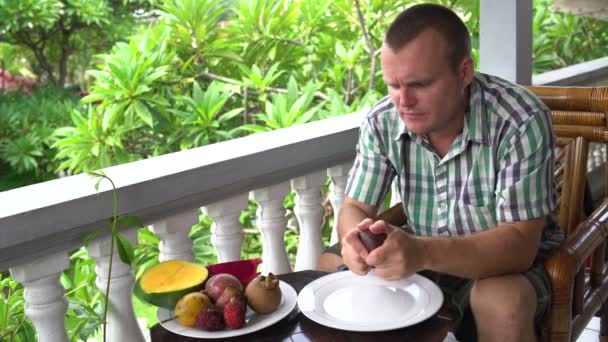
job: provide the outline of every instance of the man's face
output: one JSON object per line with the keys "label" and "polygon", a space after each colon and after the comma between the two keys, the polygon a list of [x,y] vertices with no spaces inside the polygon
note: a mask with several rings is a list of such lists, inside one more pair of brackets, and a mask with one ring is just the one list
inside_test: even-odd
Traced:
{"label": "man's face", "polygon": [[382,49],[381,60],[385,83],[387,84],[390,96],[401,118],[409,130],[415,134],[450,133],[459,133],[462,128],[466,103],[468,99],[466,90],[473,77],[473,67],[472,60],[468,57],[455,69],[448,60],[448,47],[442,36],[435,30],[427,29],[398,51],[394,51],[385,44]]}

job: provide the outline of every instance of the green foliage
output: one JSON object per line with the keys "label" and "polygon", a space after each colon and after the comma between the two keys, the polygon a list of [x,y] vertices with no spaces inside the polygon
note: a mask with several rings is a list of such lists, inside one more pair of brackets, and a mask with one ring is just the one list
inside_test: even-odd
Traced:
{"label": "green foliage", "polygon": [[83,247],[73,253],[70,257],[70,268],[61,274],[60,280],[66,291],[66,296],[69,302],[68,311],[66,318],[66,328],[69,336],[85,341],[99,333],[99,327],[104,323],[103,308],[103,295],[94,284],[97,276],[95,270],[95,261],[86,253],[86,249]]}
{"label": "green foliage", "polygon": [[23,294],[24,290],[22,286],[10,277],[5,277],[4,274],[0,274],[0,341],[8,341],[23,342],[36,341],[35,332],[31,321],[25,316],[24,309],[25,300]]}
{"label": "green foliage", "polygon": [[52,147],[56,139],[53,134],[54,128],[69,124],[64,114],[78,107],[78,98],[69,92],[59,90],[53,87],[45,87],[34,91],[31,96],[18,92],[0,96],[0,191],[31,184],[55,178],[58,162],[54,159],[56,152]]}
{"label": "green foliage", "polygon": [[599,58],[604,57],[608,54],[608,22],[594,19],[555,12],[551,10],[555,0],[534,0],[533,37],[534,35],[533,45],[534,73],[540,73]]}
{"label": "green foliage", "polygon": [[227,130],[223,129],[228,122],[242,112],[244,108],[235,108],[227,112],[221,113],[222,110],[232,95],[233,94],[215,81],[210,84],[205,92],[202,91],[200,85],[196,82],[193,83],[192,97],[186,95],[181,99],[185,104],[184,110],[174,110],[173,112],[181,117],[182,121],[182,128],[177,133],[170,136],[170,140],[180,142],[180,149],[185,150],[197,146],[201,146],[220,141],[232,139],[233,134]]}
{"label": "green foliage", "polygon": [[[119,163],[137,159],[128,154],[124,148],[122,142],[109,132],[103,130],[100,118],[94,111],[93,107],[88,106],[88,116],[84,116],[77,110],[71,111],[71,118],[75,127],[64,127],[56,130],[55,134],[58,139],[52,146],[60,149],[55,158],[59,160],[64,160],[58,167],[59,170],[65,169],[71,172],[75,173],[104,168]],[[128,131],[129,127],[122,127],[115,133],[120,133],[124,131]]]}
{"label": "green foliage", "polygon": [[0,0],[0,40],[27,50],[25,56],[35,74],[42,80],[47,80],[62,88],[71,74],[76,79],[75,73],[80,69],[88,67],[94,54],[105,50],[122,37],[126,36],[137,24],[136,18],[133,13],[135,9],[148,9],[155,1],[119,1],[73,0],[69,1],[55,0]]}
{"label": "green foliage", "polygon": [[88,72],[95,77],[96,81],[91,90],[92,94],[87,96],[83,99],[84,103],[101,101],[98,110],[103,113],[102,129],[106,131],[111,127],[117,124],[134,124],[136,129],[138,124],[144,124],[152,128],[155,122],[163,118],[159,117],[166,114],[166,109],[169,103],[167,99],[160,97],[155,97],[155,93],[173,58],[171,52],[167,50],[163,35],[151,37],[146,32],[140,41],[131,40],[129,44],[119,43],[115,46],[111,54],[105,55],[105,64],[102,70],[92,70]]}
{"label": "green foliage", "polygon": [[317,85],[310,83],[300,92],[298,85],[294,78],[290,78],[288,86],[287,94],[272,94],[272,101],[265,102],[265,112],[256,115],[257,120],[262,122],[262,125],[243,125],[238,129],[248,130],[252,132],[261,132],[293,126],[311,121],[325,103],[321,102],[312,107],[313,99],[315,93],[317,89]]}

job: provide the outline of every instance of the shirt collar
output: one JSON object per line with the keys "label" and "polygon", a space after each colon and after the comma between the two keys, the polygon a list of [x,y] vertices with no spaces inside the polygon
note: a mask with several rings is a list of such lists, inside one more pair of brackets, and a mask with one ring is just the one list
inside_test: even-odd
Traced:
{"label": "shirt collar", "polygon": [[489,129],[487,119],[487,114],[486,107],[484,104],[483,94],[481,88],[479,74],[476,73],[469,87],[469,103],[467,108],[465,125],[467,129],[465,129],[468,136],[464,136],[469,140],[488,145],[490,143],[489,134]]}

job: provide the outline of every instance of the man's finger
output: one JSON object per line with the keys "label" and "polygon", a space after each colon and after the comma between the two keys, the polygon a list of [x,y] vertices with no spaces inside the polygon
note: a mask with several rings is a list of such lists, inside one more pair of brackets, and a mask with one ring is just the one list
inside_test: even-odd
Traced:
{"label": "man's finger", "polygon": [[383,220],[380,220],[376,221],[368,227],[369,231],[374,234],[379,234],[384,233],[388,235],[390,233],[394,230],[394,226],[391,225],[387,223]]}
{"label": "man's finger", "polygon": [[366,231],[368,230],[370,225],[371,225],[375,222],[370,218],[367,218],[363,220],[355,227],[360,231]]}
{"label": "man's finger", "polygon": [[349,232],[344,236],[342,244],[343,244],[343,248],[346,246],[350,247],[353,251],[364,259],[369,255],[367,250],[361,241],[359,237],[359,231],[355,229],[355,230]]}
{"label": "man's finger", "polygon": [[373,266],[381,265],[386,259],[386,247],[384,246],[380,246],[375,249],[371,252],[369,253],[365,259],[365,263],[368,265]]}
{"label": "man's finger", "polygon": [[364,263],[356,263],[349,268],[353,273],[360,275],[364,275],[368,273],[371,268],[369,266]]}

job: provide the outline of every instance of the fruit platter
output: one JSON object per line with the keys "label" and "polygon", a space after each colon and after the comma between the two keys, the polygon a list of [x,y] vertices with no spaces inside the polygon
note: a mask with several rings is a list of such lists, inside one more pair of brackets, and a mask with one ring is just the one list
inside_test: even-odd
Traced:
{"label": "fruit platter", "polygon": [[289,284],[281,281],[271,273],[262,276],[257,270],[257,266],[263,261],[258,258],[204,266],[184,261],[173,260],[161,262],[146,271],[135,284],[134,293],[143,300],[160,308],[157,315],[160,324],[166,329],[180,335],[201,338],[220,338],[244,335],[261,329],[277,322],[288,315],[294,308],[297,302],[297,294]]}

